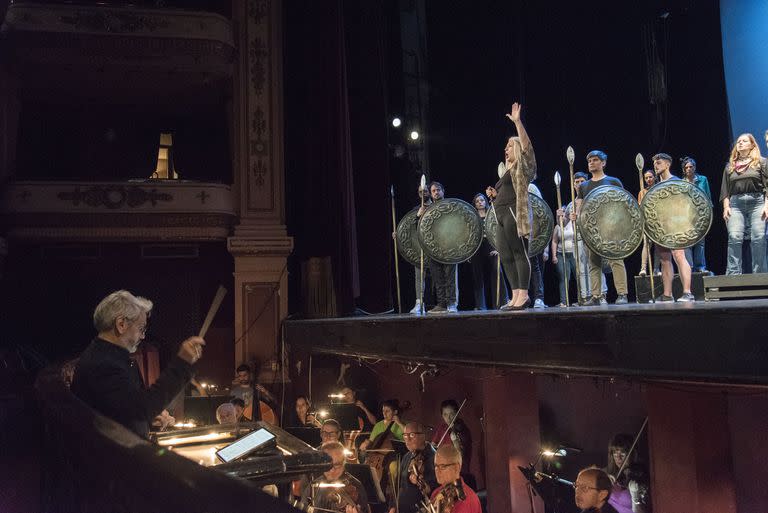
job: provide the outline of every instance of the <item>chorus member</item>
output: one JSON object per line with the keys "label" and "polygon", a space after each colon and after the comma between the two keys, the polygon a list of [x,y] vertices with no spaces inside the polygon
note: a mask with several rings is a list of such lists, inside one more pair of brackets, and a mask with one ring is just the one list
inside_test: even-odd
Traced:
{"label": "chorus member", "polygon": [[581,471],[573,485],[575,490],[575,502],[577,507],[580,508],[582,513],[618,513],[616,509],[608,502],[612,491],[612,483],[608,475],[603,470],[596,468],[588,468]]}
{"label": "chorus member", "polygon": [[303,395],[301,395],[296,398],[295,405],[295,410],[297,418],[297,426],[316,427],[321,427],[322,423],[317,419],[314,413],[310,413],[311,404],[308,398]]}
{"label": "chorus member", "polygon": [[408,452],[402,459],[399,469],[399,492],[395,505],[391,503],[389,513],[417,513],[422,501],[430,497],[432,490],[437,488],[434,465],[435,448],[426,442],[425,429],[421,423],[411,422],[406,425],[403,435]]}
{"label": "chorus member", "polygon": [[[641,203],[646,193],[652,186],[656,184],[656,175],[653,169],[646,169],[643,173],[643,187],[638,194],[638,203]],[[641,268],[639,274],[641,276],[647,276],[647,270],[649,250],[653,249],[653,243],[649,241],[647,237],[644,237],[641,258]],[[654,263],[655,268],[658,264]]]}
{"label": "chorus member", "polygon": [[[305,506],[310,504],[316,508],[322,508],[326,511],[340,511],[346,513],[370,513],[370,508],[366,492],[361,482],[345,470],[346,460],[344,452],[344,446],[338,442],[327,442],[322,445],[321,450],[331,458],[331,468],[324,472],[322,476],[306,484],[302,492],[302,502]],[[342,487],[323,487],[322,484],[338,484]]]}
{"label": "chorus member", "polygon": [[[627,434],[616,434],[609,443],[607,465],[604,470],[608,475],[615,479],[608,502],[620,513],[647,513],[649,509],[649,500],[648,475],[647,470],[638,462],[637,451],[629,455],[633,440],[632,436]],[[620,476],[618,470],[624,467]]]}
{"label": "chorus member", "polygon": [[463,464],[461,470],[462,475],[466,477],[470,476],[470,468],[472,449],[472,438],[471,433],[465,422],[458,416],[459,404],[453,399],[447,399],[442,402],[440,407],[441,417],[441,421],[433,434],[432,443],[439,446],[452,445],[461,452]]}
{"label": "chorus member", "polygon": [[[693,184],[703,191],[708,199],[712,202],[712,197],[708,180],[706,176],[698,173],[696,162],[692,157],[684,157],[681,161],[684,179]],[[706,268],[705,247],[705,240],[703,237],[702,240],[695,244],[693,247],[686,249],[686,257],[691,265],[694,272],[708,272]]]}
{"label": "chorus member", "polygon": [[[429,271],[429,261],[425,255],[424,268],[424,277],[421,273],[421,266],[419,265],[414,266],[415,286],[416,301],[414,306],[410,311],[411,314],[420,314],[422,310],[422,300],[425,296],[425,288],[426,276]],[[421,202],[423,196],[425,208],[433,203],[428,189],[423,189],[419,186],[418,190],[419,200]],[[393,232],[392,237],[396,239],[396,232]]]}
{"label": "chorus member", "polygon": [[[482,509],[477,494],[463,480],[460,474],[460,470],[462,466],[462,457],[461,452],[451,445],[439,447],[435,456],[435,475],[439,487],[432,492],[432,503],[438,511],[450,510],[454,513],[481,513]],[[448,507],[452,503],[452,510]]]}
{"label": "chorus member", "polygon": [[[692,302],[696,300],[691,292],[691,268],[685,256],[685,250],[681,249],[673,249],[667,248],[657,245],[657,250],[662,272],[663,290],[663,295],[657,300],[663,302],[671,302],[675,300],[672,294],[672,290],[674,274],[674,270],[672,262],[673,258],[677,265],[683,289],[683,294],[676,300],[679,302]],[[654,169],[660,184],[661,183],[672,180],[680,180],[680,178],[671,174],[672,157],[665,153],[660,153],[653,156]]]}
{"label": "chorus member", "polygon": [[138,347],[144,338],[153,303],[148,299],[135,296],[124,289],[110,294],[96,306],[93,316],[93,320],[97,335],[81,355],[76,366],[71,387],[72,392],[90,406],[102,414],[122,424],[143,438],[148,435],[150,422],[183,390],[193,375],[193,365],[201,356],[205,341],[199,337],[191,337],[182,342],[176,355],[149,390],[144,388],[142,379],[130,356]]}
{"label": "chorus member", "polygon": [[[458,299],[457,288],[457,264],[444,264],[430,259],[429,264],[435,290],[437,304],[427,312],[431,314],[436,314],[449,312],[453,313],[457,312]],[[443,200],[445,196],[445,188],[440,182],[432,181],[429,186],[430,193],[433,204]],[[425,210],[425,207],[419,209],[418,217],[422,216]]]}
{"label": "chorus member", "polygon": [[[600,186],[607,185],[624,188],[619,179],[605,174],[605,169],[607,161],[607,156],[603,151],[594,150],[587,154],[588,171],[592,174],[591,179],[583,183],[578,190],[578,195],[576,211],[571,213],[574,222],[583,200],[592,190]],[[603,260],[599,255],[587,249],[586,251],[589,264],[589,269],[592,297],[588,305],[600,305],[601,288],[600,282]],[[615,304],[627,304],[627,297],[628,291],[626,270],[623,260],[619,259],[613,260],[606,259],[606,263],[611,267],[614,283],[617,293]]]}
{"label": "chorus member", "polygon": [[400,407],[398,401],[393,400],[387,400],[382,403],[382,411],[383,419],[375,424],[368,439],[363,442],[360,446],[360,451],[365,451],[377,437],[381,435],[386,436],[390,436],[394,439],[401,441],[403,440],[403,434],[405,426],[399,417],[400,411]]}
{"label": "chorus member", "polygon": [[576,272],[576,265],[574,253],[574,235],[573,228],[574,224],[569,220],[563,224],[563,231],[561,231],[560,223],[562,218],[562,212],[558,209],[557,218],[553,233],[551,244],[551,259],[556,268],[558,275],[560,302],[559,307],[565,307],[567,303],[566,288],[566,283],[570,283],[571,275]]}
{"label": "chorus member", "polygon": [[[548,308],[544,301],[544,282],[543,278],[544,264],[549,258],[549,248],[547,244],[543,253],[535,256],[530,256],[529,259],[531,266],[531,276],[529,288],[529,293],[534,297],[533,307],[539,309]],[[528,192],[542,199],[542,195],[536,184],[529,183],[528,188]]]}
{"label": "chorus member", "polygon": [[[497,273],[497,263],[498,253],[484,236],[480,247],[470,260],[473,278],[473,288],[476,310],[486,310],[488,304],[493,309],[497,309],[500,305],[508,301],[507,287],[502,273]],[[473,199],[473,204],[484,223],[489,210],[489,201],[483,193],[477,193]],[[499,299],[497,303],[497,277],[501,278],[499,285]]]}
{"label": "chorus member", "polygon": [[739,136],[731,152],[730,159],[724,170],[720,196],[723,207],[723,217],[726,222],[728,234],[728,257],[726,275],[742,274],[742,241],[749,235],[752,261],[752,273],[766,273],[766,261],[765,222],[768,215],[768,200],[765,196],[766,186],[768,182],[768,167],[752,134],[745,133]]}
{"label": "chorus member", "polygon": [[507,117],[514,123],[518,136],[509,138],[504,151],[505,155],[504,172],[495,187],[487,187],[486,194],[493,199],[498,222],[497,237],[502,264],[512,290],[512,299],[500,309],[511,311],[522,310],[530,306],[531,302],[528,290],[530,284],[531,270],[528,254],[528,239],[531,234],[532,214],[528,201],[528,184],[536,177],[536,163],[534,151],[529,137],[521,119],[521,104],[514,103]]}

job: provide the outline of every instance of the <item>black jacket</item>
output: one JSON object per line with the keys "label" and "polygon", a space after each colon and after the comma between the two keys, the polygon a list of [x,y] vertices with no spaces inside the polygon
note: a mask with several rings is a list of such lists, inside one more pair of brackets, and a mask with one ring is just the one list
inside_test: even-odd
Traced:
{"label": "black jacket", "polygon": [[151,388],[145,389],[140,375],[127,350],[96,337],[81,355],[76,366],[71,391],[82,400],[100,413],[122,424],[142,437],[147,437],[151,420],[162,411],[185,386],[192,376],[192,366],[175,356]]}

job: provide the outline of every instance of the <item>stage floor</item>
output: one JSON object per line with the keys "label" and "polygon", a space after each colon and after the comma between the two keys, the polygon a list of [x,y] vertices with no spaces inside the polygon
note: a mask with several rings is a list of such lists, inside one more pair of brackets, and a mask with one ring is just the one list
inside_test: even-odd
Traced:
{"label": "stage floor", "polygon": [[768,319],[768,299],[728,301],[614,305],[583,307],[533,309],[517,312],[483,311],[466,311],[450,314],[428,315],[393,314],[321,319],[286,319],[285,324],[286,343],[312,352],[416,362],[506,366],[539,371],[723,383],[768,385],[768,346],[765,333]]}

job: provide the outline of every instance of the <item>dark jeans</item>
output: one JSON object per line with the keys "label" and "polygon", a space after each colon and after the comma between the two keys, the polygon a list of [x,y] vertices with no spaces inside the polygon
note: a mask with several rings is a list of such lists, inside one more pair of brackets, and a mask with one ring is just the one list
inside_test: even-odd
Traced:
{"label": "dark jeans", "polygon": [[456,264],[443,264],[430,260],[430,268],[434,285],[436,297],[436,301],[439,306],[446,307],[450,305],[456,304],[457,300],[456,287]]}
{"label": "dark jeans", "polygon": [[[470,262],[472,270],[473,280],[473,289],[476,309],[486,310],[488,304],[493,309],[498,309],[500,305],[508,302],[508,294],[506,282],[504,278],[503,271],[500,274],[497,269],[498,256],[490,256],[490,246],[484,241],[480,249],[472,258]],[[497,276],[501,277],[499,285],[499,300],[497,303]]]}
{"label": "dark jeans", "polygon": [[534,300],[539,299],[543,301],[544,297],[543,272],[544,263],[542,254],[530,258],[531,272],[531,277],[529,291]]}

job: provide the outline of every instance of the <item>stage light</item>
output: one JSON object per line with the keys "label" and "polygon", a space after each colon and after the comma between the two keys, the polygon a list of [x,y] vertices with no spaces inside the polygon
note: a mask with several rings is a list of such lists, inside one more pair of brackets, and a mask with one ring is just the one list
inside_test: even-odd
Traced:
{"label": "stage light", "polygon": [[412,141],[415,141],[419,139],[420,135],[418,131],[416,130],[412,130],[409,135],[409,136]]}
{"label": "stage light", "polygon": [[340,393],[335,393],[337,394],[329,394],[328,397],[334,399],[332,398],[338,399],[342,399],[344,398],[344,394]]}
{"label": "stage light", "polygon": [[392,120],[392,126],[396,128],[400,127],[402,124],[402,120],[398,117],[394,117]]}
{"label": "stage light", "polygon": [[320,410],[318,411],[318,415],[320,418],[324,418],[328,416],[329,412],[326,410]]}

